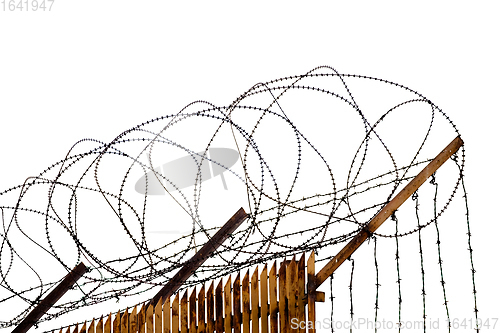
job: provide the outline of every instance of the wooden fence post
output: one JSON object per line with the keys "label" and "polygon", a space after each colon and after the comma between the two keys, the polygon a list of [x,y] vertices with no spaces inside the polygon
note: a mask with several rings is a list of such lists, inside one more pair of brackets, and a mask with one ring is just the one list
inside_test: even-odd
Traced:
{"label": "wooden fence post", "polygon": [[387,204],[381,209],[378,213],[346,246],[321,269],[316,276],[315,287],[319,287],[365,240],[389,217],[424,183],[427,179],[464,144],[460,137],[457,137],[440,153],[408,184]]}
{"label": "wooden fence post", "polygon": [[165,300],[176,292],[181,285],[191,276],[226,239],[240,226],[242,222],[248,218],[248,214],[241,207],[226,223],[212,238],[208,240],[202,248],[189,260],[186,263],[176,275],[171,279],[168,282],[149,303],[155,306],[158,301],[162,298]]}
{"label": "wooden fence post", "polygon": [[44,298],[28,315],[11,333],[25,333],[59,300],[77,281],[78,279],[82,277],[87,270],[87,267],[83,263],[79,263],[59,284],[59,285]]}

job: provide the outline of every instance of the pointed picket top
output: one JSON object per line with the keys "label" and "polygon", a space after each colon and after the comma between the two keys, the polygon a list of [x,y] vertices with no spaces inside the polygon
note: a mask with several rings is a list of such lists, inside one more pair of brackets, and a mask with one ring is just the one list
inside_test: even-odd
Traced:
{"label": "pointed picket top", "polygon": [[154,332],[153,327],[154,306],[150,303],[148,304],[146,308],[146,332],[148,333],[152,333]]}
{"label": "pointed picket top", "polygon": [[157,333],[162,333],[162,318],[162,299],[161,297],[159,301],[156,305],[154,309],[154,332]]}
{"label": "pointed picket top", "polygon": [[278,306],[278,302],[277,273],[277,264],[275,260],[273,264],[269,273],[269,292],[270,308],[269,306],[270,332],[273,333],[278,333],[278,316],[279,310]]}
{"label": "pointed picket top", "polygon": [[268,316],[269,307],[268,309],[268,277],[267,264],[265,264],[260,275],[260,288],[261,320],[261,333],[268,333],[269,329]]}
{"label": "pointed picket top", "polygon": [[207,291],[207,295],[206,299],[207,303],[207,331],[212,333],[215,329],[215,322],[214,315],[215,317],[214,296],[214,282],[213,280]]}
{"label": "pointed picket top", "polygon": [[250,333],[250,304],[249,281],[249,270],[247,270],[242,282],[242,304],[243,308],[242,315],[242,319],[243,333]]}
{"label": "pointed picket top", "polygon": [[110,313],[104,325],[104,333],[111,333],[112,323],[112,313]]}
{"label": "pointed picket top", "polygon": [[170,297],[167,297],[166,300],[163,300],[163,333],[170,333],[171,331],[171,316]]}
{"label": "pointed picket top", "polygon": [[202,285],[198,295],[198,314],[197,312],[198,318],[198,332],[201,333],[205,333],[206,326],[205,315],[205,303],[206,305],[205,296],[205,286],[203,283]]}
{"label": "pointed picket top", "polygon": [[97,324],[96,323],[96,328],[95,332],[98,333],[104,333],[104,321],[103,316],[101,316]]}
{"label": "pointed picket top", "polygon": [[240,273],[239,271],[235,278],[233,285],[233,325],[234,333],[241,333],[242,316],[241,311],[241,288]]}
{"label": "pointed picket top", "polygon": [[232,321],[232,307],[231,286],[231,276],[228,276],[227,282],[226,283],[224,287],[224,328],[225,332],[231,332],[233,324]]}
{"label": "pointed picket top", "polygon": [[137,306],[135,306],[132,311],[129,317],[129,333],[136,333],[138,332],[137,313]]}
{"label": "pointed picket top", "polygon": [[223,304],[222,279],[220,279],[215,291],[215,316],[216,314],[215,323],[215,328],[216,332],[223,332],[224,328],[223,313]]}
{"label": "pointed picket top", "polygon": [[95,319],[92,319],[92,320],[87,331],[87,333],[95,333]]}
{"label": "pointed picket top", "polygon": [[140,310],[138,311],[137,316],[138,332],[141,333],[145,333],[146,325],[146,305],[143,303]]}
{"label": "pointed picket top", "polygon": [[196,287],[194,287],[189,298],[189,333],[197,333],[197,329],[196,328],[197,324],[197,320],[196,301],[197,301],[196,294]]}
{"label": "pointed picket top", "polygon": [[287,272],[286,259],[284,259],[280,266],[278,275],[279,281],[278,279],[279,285],[279,317],[280,329],[279,327],[280,332],[288,332],[288,312],[287,301],[288,297],[287,292]]}

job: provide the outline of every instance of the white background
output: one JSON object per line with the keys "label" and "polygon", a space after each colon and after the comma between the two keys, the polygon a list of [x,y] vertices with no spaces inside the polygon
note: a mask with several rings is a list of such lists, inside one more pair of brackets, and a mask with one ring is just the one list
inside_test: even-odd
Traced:
{"label": "white background", "polygon": [[499,107],[498,98],[499,84],[498,15],[500,7],[496,1],[422,1],[411,4],[394,1],[312,2],[249,2],[245,4],[225,1],[204,2],[194,1],[181,5],[160,1],[96,1],[56,0],[50,12],[0,12],[0,189],[22,183],[26,177],[37,174],[47,166],[63,158],[70,146],[79,139],[87,137],[108,141],[126,129],[155,117],[176,112],[189,102],[202,99],[225,106],[255,83],[289,75],[301,74],[319,65],[334,66],[339,72],[374,76],[400,83],[418,91],[442,108],[456,124],[466,144],[467,158],[465,174],[469,194],[480,317],[498,317],[498,212],[498,158],[496,146]]}

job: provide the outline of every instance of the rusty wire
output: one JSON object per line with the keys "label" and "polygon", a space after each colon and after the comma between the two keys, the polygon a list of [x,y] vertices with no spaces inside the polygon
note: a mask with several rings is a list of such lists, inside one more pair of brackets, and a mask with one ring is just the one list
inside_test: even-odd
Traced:
{"label": "rusty wire", "polygon": [[[83,259],[93,270],[82,278],[72,297],[53,308],[41,321],[48,321],[70,312],[104,302],[139,296],[145,300],[169,279],[218,228],[206,226],[202,204],[215,199],[204,192],[202,165],[205,160],[224,168],[244,189],[247,201],[244,205],[250,214],[250,221],[242,226],[185,284],[186,288],[237,272],[250,266],[313,250],[318,251],[318,263],[328,261],[338,248],[351,239],[378,210],[442,148],[440,133],[447,132],[452,137],[460,134],[451,119],[436,105],[419,93],[398,83],[366,76],[340,73],[330,67],[318,67],[305,74],[281,78],[257,84],[226,106],[217,106],[203,100],[190,103],[178,113],[152,119],[123,132],[110,142],[82,139],[74,144],[65,158],[49,166],[38,175],[19,185],[0,192],[2,223],[0,255],[0,304],[13,305],[16,311],[11,317],[0,319],[0,328],[16,326],[58,280],[33,267],[35,258],[19,254],[27,243],[37,248],[53,265],[68,271]],[[423,249],[426,245],[422,230],[431,224],[435,224],[444,304],[448,318],[450,318],[443,275],[442,255],[438,224],[459,190],[466,194],[463,178],[465,151],[453,157],[457,170],[446,176],[454,181],[440,197],[441,207],[437,203],[437,185],[434,174],[431,183],[435,188],[435,194],[429,198],[414,197],[417,220],[415,227],[398,230],[401,224],[393,214],[394,233],[376,233],[372,234],[375,275],[375,322],[379,315],[380,299],[384,297],[379,279],[381,258],[378,253],[387,244],[376,240],[394,238],[396,245],[396,266],[399,310],[398,321],[403,319],[399,245],[403,238],[417,233],[421,261],[423,318],[426,306]],[[159,183],[175,188],[165,193],[185,212],[185,223],[193,231],[160,246],[153,246],[146,230],[149,222],[157,217],[149,215],[155,202],[147,192]],[[130,239],[128,255],[112,258],[92,250],[92,240],[79,232],[82,225],[97,222],[88,219],[88,206],[97,204],[106,206],[112,213],[115,230]],[[409,160],[402,164],[386,137],[391,130],[408,124],[386,124],[393,115],[414,106],[429,121],[422,137],[404,139],[418,143]],[[173,181],[157,170],[153,160],[157,151],[176,148],[197,160],[198,169],[192,187],[181,189]],[[357,148],[336,158],[350,162],[347,174],[339,175],[333,170],[337,162],[329,152],[316,147],[332,134],[324,130],[314,134],[304,121],[332,122],[332,130],[340,130],[347,114],[355,116],[361,125],[350,129],[355,135],[345,134],[340,141],[331,142],[331,147],[339,147],[349,140],[356,140]],[[230,141],[238,152],[240,169],[235,170],[209,158],[207,154],[221,136],[230,132]],[[405,97],[388,102],[386,108],[373,110],[363,97],[368,88],[357,84],[387,88]],[[295,109],[290,100],[323,97],[325,114],[315,114],[308,118],[301,114],[312,110]],[[200,153],[185,140],[189,133],[175,130],[184,126],[196,132],[199,125],[213,130],[204,138],[204,151]],[[468,206],[464,193],[476,321],[477,308]],[[135,181],[133,173],[145,175],[146,192],[137,201],[137,193],[130,193]],[[290,133],[286,140],[271,141],[262,133],[268,121],[276,127],[276,134]],[[354,260],[351,260],[350,297],[350,319],[354,318],[355,287]],[[423,220],[419,216],[419,201],[433,202],[433,212]],[[287,154],[296,164],[279,165],[270,153]],[[298,229],[287,229],[287,223],[296,222],[295,215],[312,220]],[[29,286],[16,287],[15,279],[19,272],[31,276]],[[44,229],[44,237],[29,233],[33,222]],[[383,157],[386,169],[372,174],[371,169],[379,164]],[[293,170],[290,182],[284,184],[280,174]],[[61,231],[65,236],[64,243],[74,255],[61,250]],[[109,173],[107,163],[120,166],[120,171]],[[364,269],[359,260],[356,273]],[[110,189],[109,178],[117,182]],[[360,202],[366,195],[371,201]],[[379,195],[374,202],[372,192]],[[316,180],[305,186],[302,182]],[[382,100],[390,96],[376,96]],[[301,130],[308,127],[308,134]]]}

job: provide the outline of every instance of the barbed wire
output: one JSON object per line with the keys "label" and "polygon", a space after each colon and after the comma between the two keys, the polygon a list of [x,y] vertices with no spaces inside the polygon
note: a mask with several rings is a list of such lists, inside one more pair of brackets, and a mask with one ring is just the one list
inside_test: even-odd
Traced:
{"label": "barbed wire", "polygon": [[[211,225],[213,207],[222,207],[207,180],[219,176],[226,188],[226,176],[236,190],[233,197],[245,200],[249,218],[184,285],[181,290],[231,274],[252,266],[314,250],[320,263],[331,259],[339,247],[351,240],[382,207],[447,143],[459,133],[454,123],[440,108],[418,92],[395,82],[357,74],[342,74],[331,67],[322,66],[301,75],[285,77],[254,85],[227,106],[218,106],[205,101],[193,101],[177,113],[155,118],[122,132],[110,142],[84,138],[75,143],[64,158],[19,185],[0,192],[0,207],[2,219],[0,254],[0,304],[10,308],[11,316],[0,320],[0,329],[17,325],[63,276],[81,261],[85,261],[90,270],[64,300],[50,310],[39,322],[50,321],[68,313],[95,305],[129,299],[139,304],[152,297],[157,286],[163,286],[200,246],[204,245],[222,224]],[[419,193],[413,196],[417,224],[413,228],[406,222],[413,220],[405,212],[397,211],[404,221],[404,229],[394,213],[391,220],[396,232],[372,234],[373,243],[375,322],[379,317],[382,297],[379,254],[382,239],[395,239],[399,323],[403,321],[400,261],[400,240],[414,234],[418,235],[424,321],[426,317],[426,285],[423,248],[427,247],[422,230],[431,224],[435,224],[442,291],[448,322],[450,317],[444,279],[438,220],[449,207],[459,189],[464,192],[476,325],[478,320],[469,217],[464,180],[465,150],[453,157],[458,172],[448,168],[446,177],[450,179],[441,195],[443,206],[437,204],[438,188],[434,174],[430,182],[435,189],[432,195]],[[161,243],[151,235],[152,226],[165,215],[174,215],[176,228],[190,228],[190,232]],[[350,258],[351,270],[349,286],[350,318],[354,321],[355,284],[354,259]],[[393,132],[418,127],[418,135],[394,138]],[[419,205],[424,201],[433,203],[432,212],[421,218]],[[101,234],[111,237],[103,250],[95,245]],[[168,172],[175,162],[180,169],[178,174]],[[188,186],[181,181],[182,174],[190,176]],[[232,165],[228,156],[234,152],[238,158]],[[369,267],[358,260],[358,272]],[[170,162],[158,165],[162,157],[166,155]],[[330,281],[333,320],[333,287]],[[376,96],[366,96],[373,87]],[[410,148],[398,149],[404,141]],[[410,117],[412,123],[400,123]]]}

